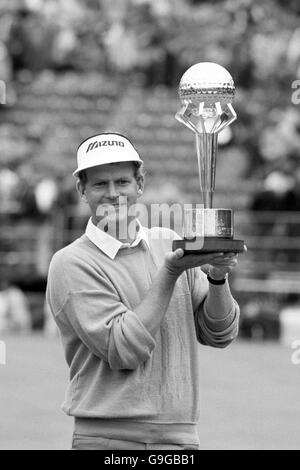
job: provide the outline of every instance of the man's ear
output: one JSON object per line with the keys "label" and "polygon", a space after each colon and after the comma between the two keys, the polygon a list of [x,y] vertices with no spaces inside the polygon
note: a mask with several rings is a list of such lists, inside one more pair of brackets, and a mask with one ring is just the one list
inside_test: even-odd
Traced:
{"label": "man's ear", "polygon": [[141,197],[144,191],[144,180],[142,179],[141,178],[138,182],[138,191],[139,197]]}
{"label": "man's ear", "polygon": [[86,195],[85,188],[79,179],[76,183],[76,187],[78,192],[80,196],[83,201],[83,202],[88,203],[87,197]]}

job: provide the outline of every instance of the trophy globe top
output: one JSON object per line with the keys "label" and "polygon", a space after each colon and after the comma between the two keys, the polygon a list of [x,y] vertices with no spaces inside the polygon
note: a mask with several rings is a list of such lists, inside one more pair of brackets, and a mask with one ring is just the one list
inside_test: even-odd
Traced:
{"label": "trophy globe top", "polygon": [[208,62],[204,62],[193,65],[182,76],[179,87],[179,94],[180,100],[184,103],[190,103],[195,104],[204,103],[205,107],[209,107],[219,102],[222,105],[227,105],[232,103],[235,95],[235,87],[233,79],[229,72],[223,67],[217,64]]}

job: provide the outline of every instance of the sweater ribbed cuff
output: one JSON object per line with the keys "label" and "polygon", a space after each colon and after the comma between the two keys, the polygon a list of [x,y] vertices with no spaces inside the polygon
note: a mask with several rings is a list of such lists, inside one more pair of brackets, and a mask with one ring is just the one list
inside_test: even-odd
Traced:
{"label": "sweater ribbed cuff", "polygon": [[197,312],[197,318],[199,327],[199,331],[198,335],[202,343],[214,347],[220,347],[225,346],[235,339],[238,334],[239,322],[239,309],[238,305],[234,300],[234,306],[233,310],[223,321],[232,318],[227,326],[222,325],[222,321],[216,321],[210,318],[205,311],[205,304],[202,309]]}
{"label": "sweater ribbed cuff", "polygon": [[236,311],[236,304],[234,301],[232,309],[227,316],[226,316],[222,318],[214,318],[208,313],[207,309],[206,302],[204,302],[203,311],[205,319],[205,322],[209,329],[215,332],[222,332],[227,329],[231,326],[235,319]]}

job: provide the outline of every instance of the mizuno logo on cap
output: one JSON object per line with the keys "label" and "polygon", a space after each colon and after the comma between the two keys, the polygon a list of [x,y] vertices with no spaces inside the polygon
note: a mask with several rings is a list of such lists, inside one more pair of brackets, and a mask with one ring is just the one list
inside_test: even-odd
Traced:
{"label": "mizuno logo on cap", "polygon": [[97,141],[90,143],[87,149],[86,153],[88,153],[91,151],[100,147],[112,146],[125,147],[125,143],[121,141],[118,141],[114,140],[112,141]]}

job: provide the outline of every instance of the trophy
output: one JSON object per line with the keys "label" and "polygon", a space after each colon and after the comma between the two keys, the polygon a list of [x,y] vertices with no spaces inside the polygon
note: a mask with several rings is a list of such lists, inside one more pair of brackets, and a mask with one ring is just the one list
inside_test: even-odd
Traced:
{"label": "trophy", "polygon": [[176,119],[194,132],[198,162],[200,186],[202,197],[202,203],[201,208],[184,209],[184,239],[173,241],[173,251],[181,247],[186,254],[196,253],[227,252],[244,252],[244,241],[234,239],[233,214],[232,209],[213,209],[213,195],[215,188],[215,181],[218,143],[218,134],[238,118],[232,106],[235,93],[235,87],[232,77],[226,69],[219,65],[212,63],[198,63],[187,70],[182,77],[179,86],[179,95],[182,106],[176,115]]}

